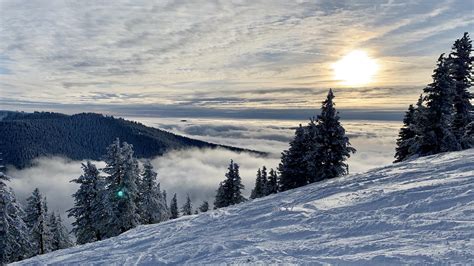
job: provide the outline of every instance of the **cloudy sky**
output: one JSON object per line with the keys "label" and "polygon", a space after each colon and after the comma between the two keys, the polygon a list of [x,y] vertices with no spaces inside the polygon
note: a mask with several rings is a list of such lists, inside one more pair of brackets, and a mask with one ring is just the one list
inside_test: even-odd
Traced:
{"label": "cloudy sky", "polygon": [[[181,201],[188,192],[196,204],[203,200],[211,200],[231,158],[240,163],[247,196],[252,188],[256,169],[262,166],[277,167],[281,150],[286,148],[296,125],[314,114],[330,87],[335,88],[337,104],[352,143],[359,150],[349,161],[352,173],[388,164],[393,160],[394,144],[402,115],[408,104],[415,102],[422,87],[430,81],[432,70],[440,53],[449,52],[452,42],[474,27],[474,0],[364,0],[354,1],[332,0],[270,0],[266,1],[252,0],[193,1],[107,0],[0,0],[0,110],[47,110],[71,113],[92,111],[117,115],[192,137],[218,143],[267,151],[271,155],[265,158],[219,150],[193,150],[172,152],[152,161],[159,171],[163,189],[180,194]],[[34,167],[21,170],[11,169],[12,186],[22,201],[37,186],[48,196],[51,209],[64,213],[72,204],[71,194],[77,189],[69,180],[81,174],[80,163],[61,158],[39,158]],[[364,84],[346,83],[336,73],[339,65],[349,75],[367,74],[372,63],[377,65],[377,70]],[[363,51],[369,63],[360,65],[342,64],[353,51]],[[187,118],[183,122],[175,117]]]}
{"label": "cloudy sky", "polygon": [[[333,0],[261,1],[257,0],[189,1],[171,1],[117,0],[113,1],[25,0],[0,0],[0,109],[31,110],[57,110],[69,113],[85,111],[96,111],[119,114],[186,116],[197,113],[207,115],[245,115],[248,110],[266,110],[260,116],[280,110],[296,110],[316,108],[329,87],[336,88],[338,108],[352,110],[385,111],[402,110],[416,99],[423,85],[429,82],[432,70],[440,53],[449,51],[454,40],[474,27],[474,0],[367,0],[351,1]],[[362,50],[380,66],[369,83],[359,86],[351,86],[336,79],[333,72],[333,64],[354,50]]]}

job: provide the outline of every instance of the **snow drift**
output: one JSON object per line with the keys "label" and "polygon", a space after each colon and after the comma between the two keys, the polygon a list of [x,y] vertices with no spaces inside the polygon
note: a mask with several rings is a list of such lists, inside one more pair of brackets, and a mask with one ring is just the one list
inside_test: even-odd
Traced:
{"label": "snow drift", "polygon": [[235,206],[197,215],[189,216],[159,224],[138,227],[115,238],[58,251],[17,263],[26,265],[63,264],[140,264],[144,265],[197,263],[270,263],[393,264],[440,263],[457,262],[463,264],[474,264],[474,149],[461,152],[442,154],[396,164],[364,173],[331,180],[259,199]]}

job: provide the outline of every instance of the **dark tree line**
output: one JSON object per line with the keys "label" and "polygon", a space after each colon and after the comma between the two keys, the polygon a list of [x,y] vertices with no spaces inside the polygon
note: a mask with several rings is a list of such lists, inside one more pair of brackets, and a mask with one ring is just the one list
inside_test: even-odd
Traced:
{"label": "dark tree line", "polygon": [[268,195],[273,194],[278,192],[278,178],[277,173],[274,169],[270,169],[269,173],[267,175],[267,169],[264,165],[262,168],[257,170],[255,185],[254,189],[252,190],[250,198],[253,199],[263,197]]}
{"label": "dark tree line", "polygon": [[404,125],[400,130],[396,148],[395,163],[412,158],[445,152],[462,150],[474,147],[474,126],[473,111],[471,101],[472,95],[469,91],[472,85],[472,65],[474,58],[471,54],[472,50],[472,43],[467,32],[463,37],[455,41],[451,52],[447,57],[443,54],[438,58],[437,66],[432,75],[433,81],[423,89],[423,93],[418,100],[416,106],[410,105],[403,121]]}
{"label": "dark tree line", "polygon": [[[138,158],[149,158],[163,154],[168,151],[187,147],[206,148],[216,148],[218,145],[181,136],[158,129],[145,126],[139,123],[91,113],[84,113],[70,116],[61,114],[44,112],[22,113],[9,112],[0,121],[0,150],[2,150],[6,165],[13,165],[20,168],[29,166],[31,161],[37,157],[54,155],[65,156],[74,160],[98,160],[102,159],[103,152],[117,137],[133,145],[135,154]],[[232,150],[241,150],[233,147],[225,147]]]}

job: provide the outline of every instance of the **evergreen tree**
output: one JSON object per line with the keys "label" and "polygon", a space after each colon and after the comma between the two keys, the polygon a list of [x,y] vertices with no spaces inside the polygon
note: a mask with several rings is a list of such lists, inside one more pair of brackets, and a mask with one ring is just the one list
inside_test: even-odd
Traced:
{"label": "evergreen tree", "polygon": [[209,205],[208,201],[203,201],[203,202],[199,208],[199,211],[202,213],[207,212],[209,209]]}
{"label": "evergreen tree", "polygon": [[473,116],[472,114],[473,110],[471,102],[472,95],[469,91],[472,85],[472,65],[474,61],[474,58],[471,54],[472,50],[472,43],[467,32],[465,32],[463,37],[455,41],[451,52],[449,61],[451,70],[452,77],[454,80],[454,96],[453,101],[455,110],[452,124],[454,133],[462,148],[465,149],[473,147],[469,141],[469,137],[465,143],[464,140],[467,138],[463,138],[467,129],[467,127],[473,120]]}
{"label": "evergreen tree", "polygon": [[268,194],[267,190],[268,182],[268,175],[266,166],[263,166],[262,169],[261,173],[262,177],[262,193],[260,197],[266,196]]}
{"label": "evergreen tree", "polygon": [[271,176],[268,176],[266,167],[264,166],[263,165],[262,170],[258,169],[256,178],[255,187],[252,191],[251,196],[252,199],[263,197],[270,194],[275,193],[276,193],[278,187],[276,174],[274,170],[272,169],[271,168],[270,175]]}
{"label": "evergreen tree", "polygon": [[48,226],[47,206],[44,198],[37,187],[33,192],[31,196],[27,200],[27,206],[26,210],[25,222],[29,228],[32,245],[32,253],[35,255],[44,254],[51,251],[51,234],[50,230]]}
{"label": "evergreen tree", "polygon": [[417,157],[420,154],[425,153],[430,150],[430,146],[429,141],[425,140],[427,134],[423,134],[426,130],[430,123],[428,119],[426,106],[424,105],[425,97],[421,94],[416,104],[413,116],[413,130],[415,134],[414,140],[408,143],[409,145],[408,151],[409,155],[405,159]]}
{"label": "evergreen tree", "polygon": [[308,183],[307,162],[305,158],[307,151],[305,128],[300,125],[295,132],[295,137],[290,143],[290,148],[282,153],[282,157],[281,162],[278,168],[280,172],[279,185],[279,190],[284,191],[306,185]]}
{"label": "evergreen tree", "polygon": [[257,171],[256,179],[255,182],[255,186],[251,193],[251,194],[250,198],[253,199],[261,197],[264,195],[264,191],[265,189],[264,185],[262,181],[262,173],[260,167]]}
{"label": "evergreen tree", "polygon": [[317,137],[319,133],[318,132],[319,128],[317,124],[319,122],[313,116],[309,122],[305,129],[304,143],[306,147],[306,151],[303,157],[306,174],[305,180],[306,184],[318,181],[318,175],[320,159],[321,154],[319,153],[321,144],[318,141]]}
{"label": "evergreen tree", "polygon": [[278,192],[278,177],[276,172],[274,169],[270,169],[267,185],[266,183],[266,189],[267,195],[273,194]]}
{"label": "evergreen tree", "polygon": [[166,190],[164,190],[162,191],[162,195],[164,206],[166,211],[166,215],[167,219],[170,219],[171,216],[169,207],[168,206],[167,198],[167,194]]}
{"label": "evergreen tree", "polygon": [[31,246],[28,229],[22,218],[24,214],[23,210],[17,202],[14,194],[12,190],[8,188],[4,181],[9,181],[9,177],[3,172],[3,166],[0,165],[0,265],[24,259],[30,256],[31,252]]}
{"label": "evergreen tree", "polygon": [[228,168],[228,172],[226,174],[226,179],[220,183],[216,196],[214,204],[214,207],[217,208],[225,207],[236,204],[246,201],[246,200],[242,195],[241,190],[244,189],[239,172],[239,165],[231,160]]}
{"label": "evergreen tree", "polygon": [[72,246],[73,246],[73,244],[65,227],[59,214],[56,216],[53,211],[50,216],[49,223],[50,228],[51,232],[51,251],[68,248]]}
{"label": "evergreen tree", "polygon": [[231,180],[232,188],[232,192],[231,205],[238,204],[246,201],[245,196],[244,198],[241,191],[244,189],[244,186],[241,179],[239,171],[240,168],[238,164],[231,161],[231,166],[233,162],[234,167],[233,176]]}
{"label": "evergreen tree", "polygon": [[1,163],[3,162],[3,158],[1,158],[2,154],[1,152],[0,154],[0,186],[4,186],[6,187],[5,181],[9,181],[11,179],[6,175],[5,170],[5,166]]}
{"label": "evergreen tree", "polygon": [[443,53],[438,60],[437,67],[434,71],[433,76],[433,82],[424,89],[426,105],[426,116],[429,122],[425,124],[423,129],[421,132],[423,150],[416,153],[422,156],[440,153],[443,152],[459,150],[460,146],[456,139],[451,127],[453,110],[453,98],[454,82],[450,75],[449,65],[446,61]]}
{"label": "evergreen tree", "polygon": [[[454,151],[474,147],[474,132],[470,130],[473,119],[471,99],[472,95],[469,91],[472,84],[472,64],[474,59],[471,55],[472,49],[471,40],[466,32],[463,37],[454,43],[451,53],[447,59],[443,54],[439,57],[436,68],[432,76],[433,82],[424,89],[425,97],[419,100],[412,116],[412,126],[407,127],[407,122],[401,130],[396,153],[397,162],[410,158],[435,154],[442,152]],[[410,114],[407,113],[406,119],[410,120]],[[414,134],[413,138],[409,137]]]}
{"label": "evergreen tree", "polygon": [[170,219],[175,219],[179,217],[178,205],[177,201],[177,197],[176,193],[175,193],[171,201],[170,206]]}
{"label": "evergreen tree", "polygon": [[400,130],[398,139],[396,145],[397,143],[395,158],[396,158],[395,162],[400,162],[408,158],[412,155],[410,152],[410,147],[412,147],[416,134],[414,127],[415,109],[413,105],[410,105],[406,113],[403,121],[404,125]]}
{"label": "evergreen tree", "polygon": [[166,208],[168,206],[167,199],[167,194],[166,190],[163,190],[162,193],[163,201],[164,201]]}
{"label": "evergreen tree", "polygon": [[474,121],[473,121],[466,126],[466,129],[463,135],[462,139],[463,147],[474,147]]}
{"label": "evergreen tree", "polygon": [[47,221],[51,236],[51,251],[59,250],[58,245],[59,247],[58,242],[57,235],[56,235],[58,228],[58,226],[56,218],[56,214],[54,212],[50,212],[52,213],[49,213],[48,221]]}
{"label": "evergreen tree", "polygon": [[139,169],[137,160],[133,157],[133,147],[125,142],[121,146],[118,138],[116,141],[107,148],[107,153],[104,159],[106,166],[103,171],[109,175],[106,178],[106,199],[108,210],[108,222],[106,234],[109,237],[118,235],[136,226],[140,223],[140,219],[137,205],[138,200]]}
{"label": "evergreen tree", "polygon": [[216,209],[224,207],[229,206],[230,199],[228,199],[228,194],[226,194],[226,191],[228,191],[227,184],[227,180],[223,180],[225,181],[220,182],[217,191],[214,203],[214,209]]}
{"label": "evergreen tree", "polygon": [[357,151],[351,147],[348,137],[345,134],[345,130],[340,123],[338,113],[335,108],[333,100],[335,97],[331,89],[328,91],[327,99],[322,103],[321,113],[318,117],[317,124],[317,134],[314,138],[317,148],[312,151],[316,154],[310,157],[315,158],[316,162],[311,163],[317,166],[314,167],[309,180],[313,182],[336,177],[347,174],[349,173],[348,166],[345,162],[349,156]]}
{"label": "evergreen tree", "polygon": [[188,193],[186,200],[186,201],[182,207],[181,210],[181,212],[183,216],[190,215],[192,214],[192,206],[191,201]]}
{"label": "evergreen tree", "polygon": [[168,219],[168,215],[165,201],[164,200],[163,195],[160,190],[160,186],[157,182],[157,174],[154,170],[149,160],[144,163],[144,169],[141,180],[139,192],[140,196],[139,201],[139,206],[141,218],[144,224],[151,224],[160,222]]}
{"label": "evergreen tree", "polygon": [[104,181],[95,165],[88,161],[82,165],[83,173],[79,178],[71,180],[71,182],[79,184],[79,188],[76,193],[73,194],[74,200],[74,207],[67,211],[69,217],[74,217],[73,228],[72,232],[75,234],[78,244],[83,244],[96,241],[101,240],[105,237],[105,233],[108,221],[107,210],[105,206],[105,192]]}

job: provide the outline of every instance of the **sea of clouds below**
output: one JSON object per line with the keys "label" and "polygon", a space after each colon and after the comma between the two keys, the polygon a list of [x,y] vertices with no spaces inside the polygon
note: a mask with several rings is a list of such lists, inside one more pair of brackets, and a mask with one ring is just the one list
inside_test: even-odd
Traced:
{"label": "sea of clouds below", "polygon": [[[152,118],[134,117],[130,119],[139,121],[147,125],[157,127],[191,137],[212,142],[268,152],[270,156],[262,157],[246,153],[238,153],[222,149],[193,149],[171,152],[161,157],[152,158],[152,163],[158,172],[158,178],[162,188],[168,191],[168,200],[177,192],[179,204],[184,202],[185,195],[189,194],[196,208],[204,200],[212,201],[219,182],[223,180],[228,164],[231,159],[240,164],[243,182],[246,188],[244,194],[248,196],[253,186],[256,170],[264,165],[271,169],[277,167],[281,151],[288,147],[288,143],[294,133],[294,127],[306,121],[282,120],[245,120],[201,119],[183,120],[172,118]],[[21,170],[10,168],[9,173],[13,178],[10,183],[21,202],[24,202],[33,189],[37,186],[47,197],[50,210],[60,212],[65,219],[67,211],[73,204],[72,194],[77,190],[77,185],[69,181],[81,175],[81,162],[58,157],[37,159],[33,167]],[[371,168],[382,166],[392,162],[396,137],[400,123],[381,121],[357,121],[349,120],[343,122],[353,145],[358,151],[349,161],[350,167],[352,173],[365,171]],[[99,167],[103,167],[103,162],[96,162]],[[69,224],[73,219],[67,219]]]}

